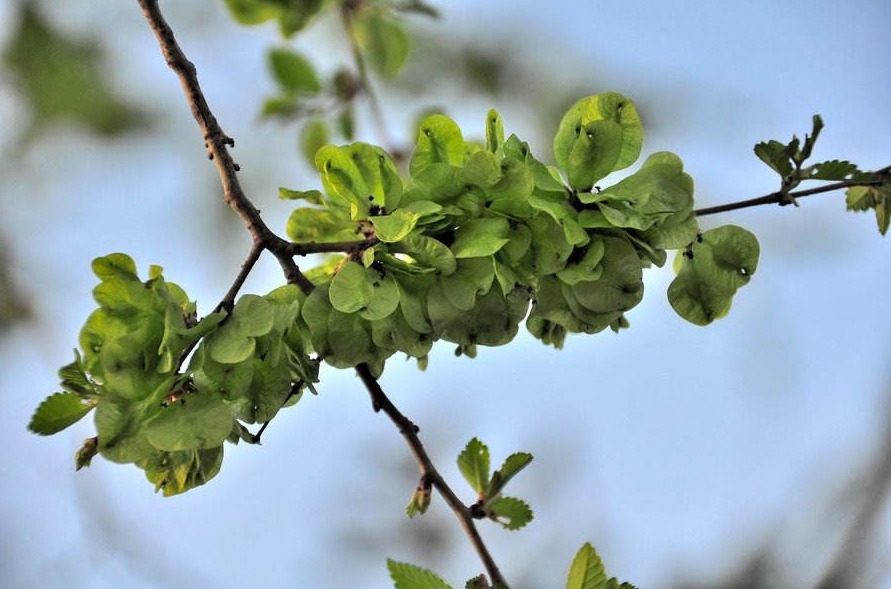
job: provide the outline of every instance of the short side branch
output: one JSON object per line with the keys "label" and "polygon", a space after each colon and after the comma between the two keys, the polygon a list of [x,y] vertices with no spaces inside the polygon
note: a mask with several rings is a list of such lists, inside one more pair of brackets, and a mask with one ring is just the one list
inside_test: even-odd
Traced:
{"label": "short side branch", "polygon": [[399,411],[386,395],[366,365],[360,365],[356,370],[366,387],[371,397],[373,407],[375,411],[383,411],[397,427],[414,455],[421,472],[421,477],[433,485],[454,513],[482,561],[493,586],[507,588],[508,586],[497,565],[489,552],[476,527],[471,509],[460,500],[435,467],[418,435],[419,428],[409,419]]}
{"label": "short side branch", "polygon": [[796,199],[813,195],[860,186],[874,186],[887,182],[891,173],[891,165],[870,174],[870,177],[858,180],[846,180],[810,189],[790,192],[778,191],[759,197],[731,203],[698,209],[693,212],[697,216],[704,216],[763,205],[777,204],[782,206],[794,203]]}

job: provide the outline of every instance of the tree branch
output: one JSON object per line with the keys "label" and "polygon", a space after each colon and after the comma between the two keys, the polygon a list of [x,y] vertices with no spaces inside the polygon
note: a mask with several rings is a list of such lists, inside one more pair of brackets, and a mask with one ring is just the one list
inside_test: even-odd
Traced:
{"label": "tree branch", "polygon": [[[373,240],[327,244],[297,244],[286,241],[273,233],[263,221],[259,212],[243,191],[237,177],[238,167],[228,152],[228,147],[234,147],[234,140],[223,132],[207,103],[200,88],[195,67],[186,57],[177,43],[171,29],[161,14],[157,0],[137,0],[158,41],[167,64],[178,76],[193,114],[204,135],[209,158],[214,161],[219,172],[224,194],[224,201],[241,217],[254,240],[254,244],[238,276],[220,304],[220,308],[232,302],[263,250],[269,250],[279,261],[288,282],[297,285],[306,295],[313,291],[314,285],[301,273],[292,256],[329,251],[345,251],[358,250],[373,244]],[[506,589],[507,585],[475,526],[470,508],[464,505],[436,469],[419,438],[417,426],[401,413],[386,395],[368,367],[364,364],[357,367],[356,371],[370,395],[375,411],[383,411],[398,428],[408,444],[417,461],[423,477],[434,486],[455,514],[480,557],[494,586]],[[386,137],[379,105],[368,83],[368,76],[352,30],[349,11],[344,9],[344,20],[365,91],[368,95],[376,121]],[[261,435],[267,424],[265,423],[255,438]]]}
{"label": "tree branch", "polygon": [[214,161],[218,171],[224,195],[224,200],[242,219],[257,245],[269,251],[277,258],[289,283],[297,284],[304,292],[310,292],[314,285],[301,273],[289,252],[290,243],[273,233],[262,219],[259,212],[243,191],[237,176],[240,169],[228,152],[228,147],[234,147],[234,140],[224,133],[208,105],[198,82],[196,67],[187,58],[179,46],[172,31],[160,11],[157,0],[137,0],[145,17],[157,39],[166,63],[178,76],[191,111],[203,134],[209,158]]}
{"label": "tree branch", "polygon": [[763,205],[777,204],[783,206],[794,203],[795,199],[858,186],[875,186],[888,181],[891,170],[891,165],[869,174],[872,177],[856,180],[846,180],[810,189],[790,192],[778,191],[759,197],[731,203],[698,209],[693,212],[697,216],[703,216]]}
{"label": "tree branch", "polygon": [[419,466],[422,478],[430,482],[437,490],[454,513],[481,559],[485,567],[493,586],[506,589],[508,586],[497,565],[489,552],[476,527],[470,508],[460,500],[435,467],[418,436],[419,429],[413,422],[400,412],[385,394],[367,366],[363,364],[355,369],[365,385],[370,395],[374,411],[383,411],[397,427],[411,450]]}

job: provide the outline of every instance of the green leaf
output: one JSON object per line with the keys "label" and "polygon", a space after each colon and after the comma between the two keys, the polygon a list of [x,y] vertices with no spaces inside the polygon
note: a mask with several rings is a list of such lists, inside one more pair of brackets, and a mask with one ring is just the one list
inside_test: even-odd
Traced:
{"label": "green leaf", "polygon": [[114,253],[106,256],[95,258],[92,262],[92,268],[95,275],[103,281],[118,280],[138,281],[136,264],[130,256],[122,253]]}
{"label": "green leaf", "polygon": [[531,454],[524,452],[516,452],[507,457],[501,467],[494,472],[486,490],[486,496],[490,497],[494,497],[500,494],[510,480],[523,469],[530,464],[533,459]]}
{"label": "green leaf", "polygon": [[372,294],[370,299],[364,308],[359,309],[359,315],[370,322],[387,318],[399,307],[400,293],[398,285],[391,273],[376,269],[366,268],[365,272],[371,282]]}
{"label": "green leaf", "polygon": [[508,236],[509,228],[509,221],[501,217],[483,218],[473,219],[462,224],[457,231],[451,249],[457,259],[492,256],[511,240]]}
{"label": "green leaf", "polygon": [[729,224],[706,232],[683,252],[679,252],[676,262],[679,266],[678,274],[669,286],[668,293],[669,302],[680,316],[696,325],[706,325],[726,315],[730,308],[732,299],[738,288],[748,283],[757,268],[759,247],[756,237],[746,230]]}
{"label": "green leaf", "polygon": [[883,237],[887,233],[891,219],[891,184],[887,183],[871,186],[856,186],[848,189],[846,193],[846,205],[848,211],[861,211],[874,210],[879,231]]}
{"label": "green leaf", "polygon": [[418,265],[435,269],[442,275],[450,275],[456,270],[457,263],[453,252],[441,242],[425,235],[415,233],[410,235],[393,247],[394,252],[408,254]]}
{"label": "green leaf", "polygon": [[283,92],[288,95],[301,94],[317,94],[321,89],[321,84],[311,63],[301,54],[289,48],[281,47],[269,50],[268,61],[273,77]]}
{"label": "green leaf", "polygon": [[403,188],[401,179],[391,158],[381,148],[363,143],[354,143],[349,145],[339,147],[327,145],[318,150],[316,157],[316,165],[321,174],[324,188],[333,201],[334,208],[349,209],[351,219],[366,219],[373,206],[381,209],[385,207],[396,208],[402,195]]}
{"label": "green leaf", "polygon": [[365,10],[358,11],[354,22],[357,40],[361,48],[366,52],[371,66],[381,75],[388,78],[393,78],[399,73],[407,60],[410,48],[410,38],[402,23],[391,16],[383,9],[372,8]]}
{"label": "green leaf", "polygon": [[152,419],[145,422],[144,428],[147,439],[155,448],[165,451],[208,449],[220,446],[233,430],[233,415],[228,406],[212,391],[199,390],[193,393],[184,394],[179,401],[170,403]]}
{"label": "green leaf", "polygon": [[315,157],[316,153],[325,145],[329,143],[330,139],[329,131],[327,123],[322,118],[314,118],[304,124],[300,136],[300,146],[301,152],[310,166],[314,166]]}
{"label": "green leaf", "polygon": [[783,178],[789,177],[793,171],[793,165],[791,161],[792,156],[797,150],[797,139],[788,145],[771,139],[770,141],[758,143],[754,148],[754,152],[756,156],[773,169]]}
{"label": "green leaf", "polygon": [[813,148],[820,133],[824,125],[821,116],[815,114],[812,119],[812,130],[811,134],[805,136],[805,141],[797,157],[797,161],[800,163],[808,159],[811,155]]}
{"label": "green leaf", "polygon": [[297,117],[300,110],[301,102],[300,98],[294,95],[287,96],[278,96],[267,98],[264,101],[260,111],[261,118],[268,118],[279,117],[283,119],[288,119]]}
{"label": "green leaf", "polygon": [[625,239],[614,237],[604,237],[604,253],[601,263],[603,269],[599,280],[577,282],[570,287],[572,293],[582,306],[597,313],[606,313],[629,310],[639,303],[643,295],[642,270],[640,260],[633,246]]}
{"label": "green leaf", "polygon": [[218,447],[201,450],[170,453],[160,452],[138,464],[146,469],[146,476],[149,481],[155,484],[156,491],[161,491],[165,497],[183,493],[191,489],[204,484],[214,477],[219,472],[223,458],[223,447]]}
{"label": "green leaf", "polygon": [[489,292],[493,282],[495,270],[492,258],[471,258],[459,260],[456,272],[446,277],[439,277],[438,281],[445,296],[452,305],[462,311],[469,311],[473,310],[478,296],[482,296]]}
{"label": "green leaf", "polygon": [[280,8],[273,3],[262,1],[264,0],[224,0],[232,15],[238,23],[249,25],[255,25],[277,17],[280,12]]}
{"label": "green leaf", "polygon": [[832,181],[839,181],[848,180],[853,178],[861,173],[857,166],[851,162],[838,160],[831,160],[814,164],[804,171],[804,179]]}
{"label": "green leaf", "polygon": [[590,543],[585,543],[576,554],[570,568],[567,580],[566,589],[605,589],[607,580],[607,576],[602,562],[596,551]]}
{"label": "green leaf", "polygon": [[609,92],[583,98],[574,104],[563,117],[554,140],[554,155],[559,165],[568,172],[570,186],[582,190],[588,190],[597,181],[613,171],[622,169],[632,164],[639,156],[643,138],[643,130],[638,113],[632,101],[617,93]]}
{"label": "green leaf", "polygon": [[442,114],[433,114],[422,120],[420,124],[416,143],[410,164],[410,172],[413,177],[433,164],[446,164],[452,166],[461,166],[464,162],[464,142],[460,128],[454,121]]}
{"label": "green leaf", "polygon": [[83,359],[78,351],[74,349],[75,360],[71,363],[60,368],[58,374],[62,388],[68,392],[75,393],[84,398],[89,398],[98,394],[97,388],[87,375],[84,366]]}
{"label": "green leaf", "polygon": [[230,316],[230,323],[237,323],[239,332],[247,336],[255,337],[265,335],[272,330],[274,323],[274,310],[272,306],[267,300],[260,296],[249,294],[245,294],[240,297]]}
{"label": "green leaf", "polygon": [[476,492],[480,494],[484,493],[489,481],[489,451],[486,445],[482,443],[479,439],[473,438],[468,443],[459,456],[457,462],[460,471],[469,484]]}
{"label": "green leaf", "polygon": [[354,262],[347,262],[337,272],[331,282],[329,293],[331,305],[337,310],[343,313],[353,313],[366,307],[374,295],[374,289],[370,275],[362,265]]}
{"label": "green leaf", "polygon": [[263,2],[280,6],[279,27],[282,33],[285,37],[289,38],[307,26],[315,15],[322,9],[324,0],[260,0]]}
{"label": "green leaf", "polygon": [[393,579],[395,589],[452,589],[447,583],[430,571],[411,564],[398,562],[388,559],[387,565],[392,581]]}
{"label": "green leaf", "polygon": [[92,410],[98,402],[97,398],[84,399],[81,395],[71,393],[57,393],[48,397],[40,404],[29,422],[28,429],[39,435],[51,435],[63,430],[75,423]]}
{"label": "green leaf", "polygon": [[389,351],[379,349],[374,344],[370,335],[368,322],[358,314],[354,313],[346,314],[333,309],[328,317],[327,335],[329,352],[325,356],[325,362],[337,368],[353,367],[363,363],[371,363],[380,355],[386,356],[393,353],[393,349]]}
{"label": "green leaf", "polygon": [[286,226],[286,233],[291,240],[297,243],[328,243],[348,241],[357,241],[360,237],[358,233],[359,226],[356,221],[344,218],[339,214],[326,210],[309,207],[301,207],[293,211],[289,217]]}
{"label": "green leaf", "polygon": [[224,364],[236,364],[242,362],[251,356],[256,348],[256,338],[267,334],[273,329],[275,315],[272,305],[262,297],[250,294],[240,297],[228,319],[206,337],[205,344],[210,355],[214,361]]}
{"label": "green leaf", "polygon": [[511,497],[499,497],[485,503],[485,508],[488,513],[490,518],[502,525],[505,529],[512,530],[517,530],[528,524],[533,518],[533,513],[530,507],[523,501],[519,499]]}
{"label": "green leaf", "polygon": [[414,228],[420,215],[412,213],[404,209],[399,209],[388,215],[372,217],[371,221],[375,228],[375,234],[377,238],[384,242],[390,243],[400,241],[406,237]]}

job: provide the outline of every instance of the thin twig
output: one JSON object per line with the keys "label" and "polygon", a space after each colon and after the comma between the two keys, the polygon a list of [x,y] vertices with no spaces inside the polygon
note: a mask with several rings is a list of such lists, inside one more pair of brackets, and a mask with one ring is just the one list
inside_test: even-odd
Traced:
{"label": "thin twig", "polygon": [[693,212],[697,216],[703,216],[763,205],[778,204],[782,206],[793,203],[795,199],[828,192],[859,186],[874,186],[888,181],[887,176],[891,167],[885,167],[869,175],[873,177],[857,180],[846,180],[810,189],[790,192],[778,191],[759,197],[731,203],[698,209]]}
{"label": "thin twig", "polygon": [[362,240],[341,242],[313,243],[290,243],[288,247],[289,254],[302,256],[319,253],[334,253],[341,252],[348,253],[355,252],[367,249],[378,243],[376,238]]}
{"label": "thin twig", "polygon": [[214,313],[223,310],[231,311],[235,298],[258,260],[264,249],[260,242],[255,242],[252,246],[247,257],[233,283],[229,289],[215,309]]}
{"label": "thin twig", "polygon": [[387,396],[371,373],[367,365],[363,364],[357,367],[357,373],[365,385],[371,397],[373,409],[377,411],[383,411],[397,427],[414,455],[420,469],[422,478],[430,482],[437,490],[454,513],[465,531],[483,563],[493,585],[507,589],[508,585],[482,539],[473,520],[471,509],[460,500],[435,467],[418,435],[419,430],[413,422],[400,412]]}
{"label": "thin twig", "polygon": [[[204,135],[210,159],[215,161],[223,186],[225,202],[243,219],[254,240],[254,245],[238,277],[222,302],[234,297],[264,249],[270,251],[279,260],[288,283],[297,284],[306,295],[313,291],[314,285],[302,274],[292,257],[301,254],[300,244],[292,244],[273,233],[263,221],[259,212],[243,191],[237,179],[239,169],[226,149],[234,145],[234,141],[223,132],[208,106],[198,83],[195,67],[186,57],[178,45],[172,31],[160,12],[157,0],[137,0],[157,38],[163,54],[168,64],[179,77],[192,112]],[[398,410],[386,395],[365,364],[356,367],[356,371],[370,394],[375,411],[383,411],[398,428],[415,456],[422,474],[438,491],[455,514],[480,557],[494,586],[506,589],[507,585],[477,530],[470,509],[464,505],[438,472],[418,436],[418,428]],[[362,79],[378,123],[385,134],[379,106],[367,83],[367,74],[348,19],[346,24]],[[327,245],[349,250],[372,246],[371,240]],[[319,248],[324,244],[314,244],[315,252],[327,251]],[[261,435],[266,423],[257,435]]]}

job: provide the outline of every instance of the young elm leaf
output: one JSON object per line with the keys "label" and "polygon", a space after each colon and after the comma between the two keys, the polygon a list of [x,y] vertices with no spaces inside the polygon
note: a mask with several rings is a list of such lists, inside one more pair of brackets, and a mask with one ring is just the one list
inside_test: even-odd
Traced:
{"label": "young elm leaf", "polygon": [[430,571],[412,564],[398,562],[388,559],[387,562],[387,567],[394,584],[395,589],[453,589],[448,584],[439,577]]}
{"label": "young elm leaf", "polygon": [[572,562],[567,578],[566,589],[600,589],[604,588],[607,581],[606,573],[602,562],[596,551],[590,543],[585,543],[576,554]]}
{"label": "young elm leaf", "polygon": [[528,524],[533,518],[533,512],[529,506],[523,501],[519,499],[511,497],[498,497],[485,503],[485,508],[491,519],[502,525],[505,529],[512,530],[517,530]]}
{"label": "young elm leaf", "polygon": [[874,186],[857,186],[848,189],[846,193],[846,205],[848,211],[861,211],[874,210],[879,231],[883,236],[887,233],[891,219],[891,184],[886,183]]}
{"label": "young elm leaf", "polygon": [[796,157],[797,162],[800,164],[810,157],[817,139],[824,125],[821,116],[815,113],[812,120],[812,131],[810,135],[806,134],[804,144]]}
{"label": "young elm leaf", "polygon": [[51,435],[63,430],[75,423],[92,410],[98,402],[98,397],[84,398],[76,393],[60,392],[47,397],[37,408],[28,425],[30,431],[39,435]]}
{"label": "young elm leaf", "polygon": [[460,471],[469,484],[476,492],[480,494],[484,493],[489,480],[489,471],[490,467],[488,447],[477,438],[473,438],[468,443],[463,451],[459,455],[457,462]]}
{"label": "young elm leaf", "polygon": [[785,179],[792,173],[793,169],[790,159],[794,151],[790,151],[790,146],[775,140],[771,140],[766,142],[762,142],[755,145],[754,150],[755,155]]}
{"label": "young elm leaf", "polygon": [[506,458],[500,469],[496,470],[492,476],[485,493],[487,497],[495,497],[501,492],[509,481],[524,468],[530,464],[533,459],[531,454],[524,452],[518,452],[512,454]]}
{"label": "young elm leaf", "polygon": [[802,179],[833,181],[841,181],[849,179],[861,173],[857,166],[851,162],[839,160],[831,160],[811,165],[804,173]]}

